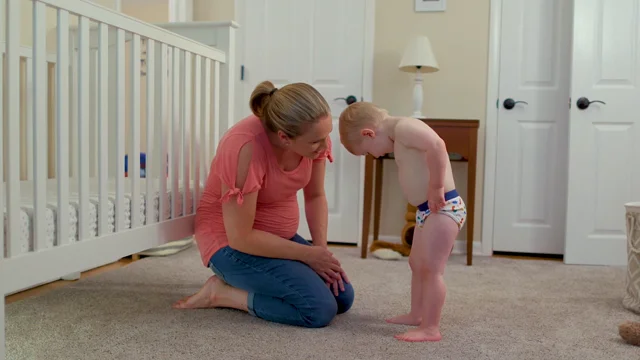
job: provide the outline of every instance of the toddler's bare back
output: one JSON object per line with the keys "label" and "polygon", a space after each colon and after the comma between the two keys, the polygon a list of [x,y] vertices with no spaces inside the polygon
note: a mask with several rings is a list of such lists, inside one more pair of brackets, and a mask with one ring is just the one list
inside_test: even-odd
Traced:
{"label": "toddler's bare back", "polygon": [[[406,198],[409,203],[416,206],[427,201],[429,185],[429,179],[428,158],[431,154],[424,151],[408,147],[403,144],[402,133],[396,133],[394,141],[394,153],[395,159],[398,169],[399,182]],[[452,173],[450,162],[447,161],[445,173],[445,192],[456,188]],[[424,127],[428,128],[427,136],[438,136],[435,132],[424,123],[419,120],[410,118],[401,120],[408,122],[403,125],[415,127],[417,131],[419,127]],[[424,128],[419,130],[424,132]]]}

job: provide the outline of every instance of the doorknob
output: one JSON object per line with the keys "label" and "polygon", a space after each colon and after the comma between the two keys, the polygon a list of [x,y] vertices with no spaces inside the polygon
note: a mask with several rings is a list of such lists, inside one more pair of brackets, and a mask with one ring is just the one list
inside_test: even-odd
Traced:
{"label": "doorknob", "polygon": [[343,100],[349,105],[350,105],[358,101],[356,97],[352,95],[350,95],[345,98],[339,97],[341,98],[336,98],[333,100]]}
{"label": "doorknob", "polygon": [[606,105],[606,103],[602,101],[598,100],[596,100],[590,101],[588,98],[584,97],[580,97],[577,101],[577,107],[581,110],[587,109],[591,103],[601,103]]}
{"label": "doorknob", "polygon": [[503,105],[505,109],[510,110],[514,108],[517,103],[521,103],[529,105],[528,104],[528,103],[524,101],[516,101],[511,98],[508,98],[504,100]]}

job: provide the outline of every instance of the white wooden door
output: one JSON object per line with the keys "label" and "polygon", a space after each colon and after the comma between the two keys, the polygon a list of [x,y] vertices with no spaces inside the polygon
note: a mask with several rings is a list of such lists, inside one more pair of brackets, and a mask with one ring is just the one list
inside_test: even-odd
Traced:
{"label": "white wooden door", "polygon": [[[573,53],[569,150],[569,176],[565,262],[573,264],[627,265],[624,203],[640,200],[640,114],[637,109],[640,99],[640,0],[575,0]],[[582,97],[591,102],[584,110],[577,105]]]}
{"label": "white wooden door", "polygon": [[[262,81],[270,79],[278,88],[293,82],[307,82],[321,92],[331,106],[334,122],[332,135],[334,163],[327,163],[325,184],[329,213],[328,242],[358,243],[359,225],[358,218],[361,190],[359,185],[360,175],[360,159],[348,153],[340,144],[337,119],[347,105],[345,100],[334,100],[352,95],[360,99],[363,93],[365,0],[238,0],[236,10],[240,27],[238,36],[242,47],[238,52],[242,79],[239,84],[241,94],[238,100],[238,118],[250,115],[248,101],[255,86]],[[305,216],[303,195],[301,190],[298,195],[300,210],[299,234],[309,240],[310,236]]]}
{"label": "white wooden door", "polygon": [[[566,158],[567,150],[569,103],[571,24],[572,19],[570,1],[546,0],[504,0],[502,6],[499,98],[496,104],[498,108],[498,124],[496,170],[493,251],[548,254],[562,254],[564,249],[564,235],[566,191]],[[509,100],[517,102],[510,108]]]}

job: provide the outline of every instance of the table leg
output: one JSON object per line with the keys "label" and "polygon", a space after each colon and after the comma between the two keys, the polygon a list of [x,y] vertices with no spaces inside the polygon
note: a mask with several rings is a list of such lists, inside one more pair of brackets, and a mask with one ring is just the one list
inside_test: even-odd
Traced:
{"label": "table leg", "polygon": [[371,155],[367,155],[365,158],[364,191],[363,206],[362,237],[361,242],[361,258],[366,258],[368,250],[368,241],[370,224],[372,195],[372,180],[374,160]]}
{"label": "table leg", "polygon": [[379,240],[380,217],[381,209],[382,182],[383,176],[383,159],[375,159],[375,182],[374,205],[374,216],[373,223],[374,221],[373,237],[373,241]]}
{"label": "table leg", "polygon": [[475,209],[476,176],[477,135],[477,131],[471,131],[469,141],[470,153],[468,161],[468,193],[467,210],[468,214],[467,219],[467,265],[472,266],[473,248],[473,244]]}

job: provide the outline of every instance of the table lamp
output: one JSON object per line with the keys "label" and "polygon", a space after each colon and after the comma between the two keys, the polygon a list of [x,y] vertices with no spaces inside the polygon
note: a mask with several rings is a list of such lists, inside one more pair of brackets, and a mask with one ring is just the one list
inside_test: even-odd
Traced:
{"label": "table lamp", "polygon": [[399,68],[401,71],[416,73],[413,97],[414,109],[412,116],[418,118],[424,117],[421,112],[423,100],[423,88],[422,73],[430,73],[439,71],[439,66],[431,48],[431,44],[427,36],[416,36],[406,46]]}

